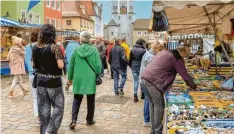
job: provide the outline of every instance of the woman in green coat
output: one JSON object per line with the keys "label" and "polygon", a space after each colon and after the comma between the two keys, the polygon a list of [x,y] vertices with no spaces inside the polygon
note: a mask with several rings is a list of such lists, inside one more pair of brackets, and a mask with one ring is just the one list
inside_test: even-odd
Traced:
{"label": "woman in green coat", "polygon": [[[102,65],[101,62],[98,50],[93,46],[89,44],[91,36],[88,32],[85,31],[80,34],[81,45],[76,48],[72,54],[69,66],[68,75],[69,84],[72,85],[73,83],[73,87],[74,99],[72,109],[72,121],[69,128],[73,129],[75,128],[78,114],[80,106],[82,101],[83,95],[87,95],[87,103],[88,111],[86,119],[87,123],[85,124],[90,125],[96,124],[95,123],[94,119],[93,121],[95,105],[96,82],[96,73],[98,76],[101,72]],[[94,72],[89,65],[90,64],[91,65],[94,70]]]}

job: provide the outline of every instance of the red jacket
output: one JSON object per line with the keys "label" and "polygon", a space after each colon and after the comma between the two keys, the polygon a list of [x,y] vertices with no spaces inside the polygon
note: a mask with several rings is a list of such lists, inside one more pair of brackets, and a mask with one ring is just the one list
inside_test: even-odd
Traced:
{"label": "red jacket", "polygon": [[106,58],[108,62],[109,60],[110,51],[113,47],[113,43],[110,43],[107,48],[107,57]]}

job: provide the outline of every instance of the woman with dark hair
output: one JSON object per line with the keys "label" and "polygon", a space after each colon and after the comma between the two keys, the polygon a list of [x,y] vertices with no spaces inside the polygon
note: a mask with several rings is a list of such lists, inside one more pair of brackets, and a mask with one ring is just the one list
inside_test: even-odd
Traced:
{"label": "woman with dark hair", "polygon": [[[56,31],[54,25],[46,24],[41,27],[40,32],[39,39],[39,43],[33,47],[33,52],[32,56],[33,60],[33,66],[35,70],[36,75],[34,78],[34,83],[36,79],[37,94],[39,114],[41,126],[40,124],[40,134],[55,134],[58,130],[62,121],[64,110],[64,95],[62,85],[62,80],[61,78],[62,74],[62,70],[64,66],[63,58],[64,58],[58,46],[55,41],[56,39]],[[51,107],[53,107],[52,116],[51,113]]]}
{"label": "woman with dark hair", "polygon": [[32,91],[33,99],[34,115],[35,116],[37,117],[37,122],[36,122],[38,126],[40,125],[40,121],[38,112],[37,97],[37,89],[32,87],[32,85],[34,77],[33,72],[33,68],[31,63],[32,59],[32,48],[36,45],[38,41],[38,37],[40,30],[38,29],[34,29],[31,33],[30,40],[31,44],[30,42],[26,47],[25,59],[25,63],[27,67],[28,70],[27,70],[29,74],[29,79],[30,87]]}
{"label": "woman with dark hair", "polygon": [[[144,39],[141,38],[136,41],[136,45],[133,48],[130,53],[129,66],[131,67],[132,71],[132,73],[134,81],[134,102],[137,102],[138,100],[137,94],[139,82],[139,77],[141,62],[142,58],[146,51],[144,47],[146,42]],[[141,99],[144,99],[144,94],[142,91],[141,95]]]}

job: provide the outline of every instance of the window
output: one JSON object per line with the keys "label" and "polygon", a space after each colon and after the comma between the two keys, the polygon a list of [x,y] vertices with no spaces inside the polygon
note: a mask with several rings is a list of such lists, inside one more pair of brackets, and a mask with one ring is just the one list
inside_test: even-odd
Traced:
{"label": "window", "polygon": [[120,16],[118,16],[118,20],[120,20]]}
{"label": "window", "polygon": [[71,20],[66,20],[66,25],[69,26],[71,25]]}
{"label": "window", "polygon": [[36,24],[40,24],[40,15],[36,15]]}
{"label": "window", "polygon": [[59,19],[57,19],[57,28],[61,28],[61,20]]}
{"label": "window", "polygon": [[60,1],[58,0],[57,3],[57,10],[61,11],[60,10]]}
{"label": "window", "polygon": [[148,36],[148,32],[146,30],[144,33],[144,36]]}
{"label": "window", "polygon": [[50,21],[50,18],[46,18],[46,23],[48,24],[52,23]]}
{"label": "window", "polygon": [[112,37],[114,35],[112,31],[111,33]]}
{"label": "window", "polygon": [[142,36],[141,33],[141,31],[138,31],[137,34],[137,36]]}
{"label": "window", "polygon": [[33,14],[31,13],[29,13],[28,20],[29,23],[33,23]]}
{"label": "window", "polygon": [[51,19],[51,23],[55,28],[56,26],[56,19]]}
{"label": "window", "polygon": [[21,18],[26,18],[26,11],[21,11]]}
{"label": "window", "polygon": [[131,20],[131,16],[129,16],[129,20]]}
{"label": "window", "polygon": [[51,3],[51,7],[54,9],[56,9],[56,4],[54,0],[52,0]]}
{"label": "window", "polygon": [[46,7],[50,7],[50,0],[47,0],[46,3]]}

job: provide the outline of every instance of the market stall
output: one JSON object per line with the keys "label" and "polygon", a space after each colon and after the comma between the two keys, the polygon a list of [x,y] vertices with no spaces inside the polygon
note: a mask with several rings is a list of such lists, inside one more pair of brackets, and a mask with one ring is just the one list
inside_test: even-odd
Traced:
{"label": "market stall", "polygon": [[[225,40],[223,34],[218,34],[221,32],[220,27],[225,19],[234,17],[234,1],[225,1],[226,3],[219,1],[198,1],[194,2],[184,1],[155,1],[153,4],[153,15],[150,28],[151,26],[154,32],[161,32],[162,27],[169,34],[168,39],[169,42],[168,49],[172,49],[176,48],[179,42],[183,41],[185,45],[188,44],[196,44],[194,45],[189,45],[192,54],[197,51],[197,44],[202,45],[203,52],[202,54],[203,58],[200,62],[199,66],[186,62],[187,69],[193,78],[198,87],[195,91],[193,91],[187,87],[185,83],[180,76],[177,76],[172,86],[170,92],[165,93],[165,100],[166,104],[164,122],[164,133],[173,134],[234,134],[234,88],[233,75],[231,71],[233,69],[233,64],[227,51],[223,52],[226,57],[228,62],[222,63],[218,66],[227,66],[229,69],[224,74],[221,70],[218,76],[217,73],[217,64],[209,65],[210,59],[206,58],[206,54],[213,50],[218,41],[223,50],[227,50],[223,41]],[[168,21],[161,19],[161,23],[168,23],[169,27],[165,27],[166,24],[158,24],[157,28],[154,23],[159,17],[155,16],[155,12],[165,12],[160,15],[165,14]],[[208,68],[215,68],[212,76]],[[230,44],[232,40],[228,39]]]}

